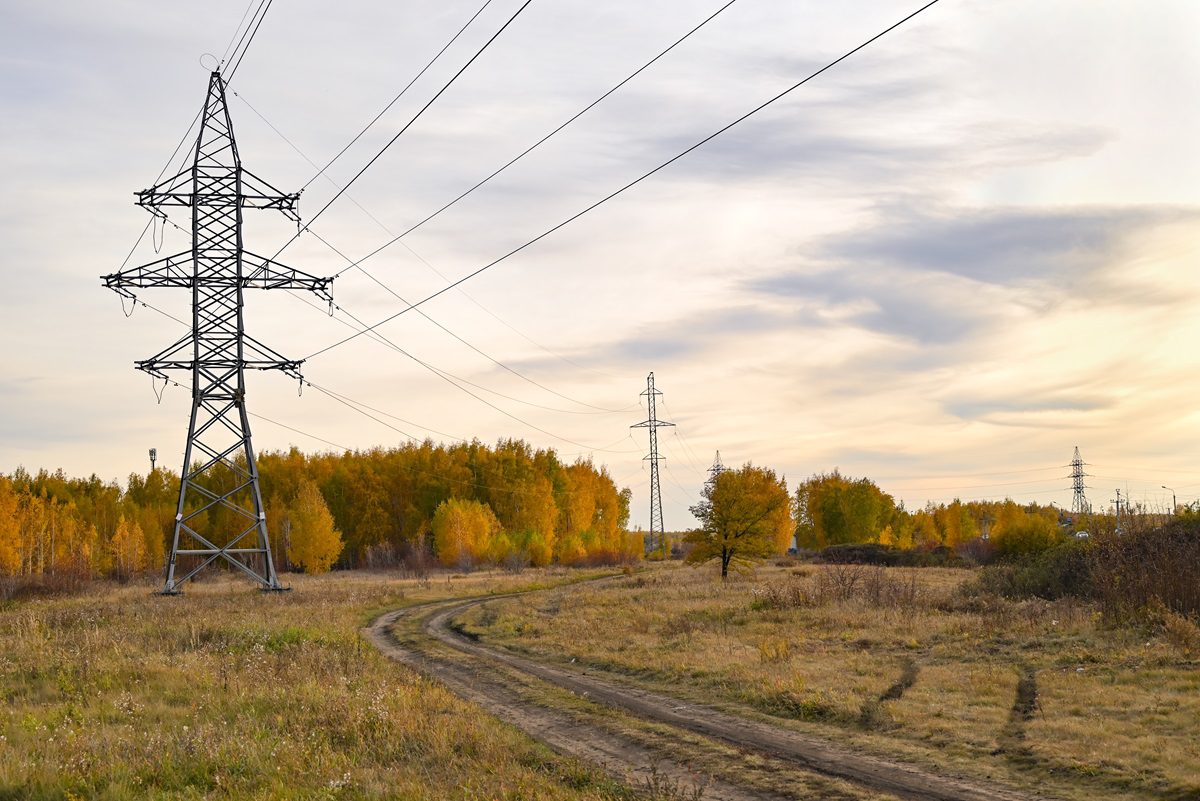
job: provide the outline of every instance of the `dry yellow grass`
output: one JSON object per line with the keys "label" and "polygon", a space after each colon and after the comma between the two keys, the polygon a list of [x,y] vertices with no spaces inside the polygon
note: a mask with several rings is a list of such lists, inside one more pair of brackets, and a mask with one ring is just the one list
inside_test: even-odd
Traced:
{"label": "dry yellow grass", "polygon": [[342,573],[318,578],[294,577],[292,593],[262,595],[243,582],[221,580],[193,586],[182,599],[153,596],[151,584],[122,587],[102,584],[84,596],[9,604],[0,609],[0,799],[611,799],[628,795],[599,773],[560,758],[431,683],[386,660],[360,639],[358,629],[374,612],[431,599],[499,591],[580,577],[560,572],[553,576],[531,572],[519,577],[496,574],[422,582]]}
{"label": "dry yellow grass", "polygon": [[[765,567],[752,579],[722,583],[709,570],[665,567],[650,575],[496,601],[469,611],[463,619],[467,631],[548,660],[571,660],[717,704],[732,705],[875,750],[983,778],[994,778],[1072,798],[1200,798],[1200,665],[1172,634],[1102,627],[1092,609],[1084,604],[967,599],[956,592],[968,571],[895,569],[858,577],[854,591],[839,592],[849,579],[834,567]],[[1036,687],[1036,696],[1018,705],[1018,686]]]}

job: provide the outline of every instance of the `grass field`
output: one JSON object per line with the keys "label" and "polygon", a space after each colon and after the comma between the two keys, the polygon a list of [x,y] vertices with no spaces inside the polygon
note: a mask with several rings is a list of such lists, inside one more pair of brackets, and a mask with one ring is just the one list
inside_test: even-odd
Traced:
{"label": "grass field", "polygon": [[597,574],[529,571],[520,576],[485,574],[422,581],[343,573],[316,578],[290,577],[294,592],[262,595],[245,583],[219,579],[190,587],[185,597],[158,597],[149,583],[124,586],[101,584],[82,596],[11,603],[0,609],[0,799],[561,799],[620,799],[630,795],[596,771],[559,757],[418,676],[386,660],[360,638],[358,629],[376,612],[406,604],[574,580]]}
{"label": "grass field", "polygon": [[993,779],[1070,798],[1200,799],[1200,663],[1187,642],[1153,629],[1105,626],[1091,607],[1078,602],[1010,601],[961,594],[968,570],[779,566],[760,569],[754,578],[721,583],[710,570],[676,567],[610,582],[494,601],[466,612],[460,622],[466,632],[546,660],[574,662],[716,705],[726,705],[889,754],[964,775]]}

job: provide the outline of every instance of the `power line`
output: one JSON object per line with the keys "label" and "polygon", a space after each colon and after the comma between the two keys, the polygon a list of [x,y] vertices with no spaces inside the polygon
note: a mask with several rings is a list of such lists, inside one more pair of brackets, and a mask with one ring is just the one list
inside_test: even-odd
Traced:
{"label": "power line", "polygon": [[[257,23],[252,22],[253,30],[247,25],[248,38],[244,35],[245,43],[241,50],[241,54],[237,58],[229,72],[226,82],[231,81],[249,49],[249,48],[274,0],[265,0],[260,5],[260,10],[257,14]],[[235,47],[234,53],[236,54],[237,48]]]}
{"label": "power line", "polygon": [[[540,389],[568,401],[595,410],[591,412],[572,410],[559,410],[537,404],[529,403],[529,405],[553,411],[571,414],[604,414],[625,413],[626,409],[611,409],[594,405],[571,397],[549,387],[503,363],[448,328],[439,321],[431,317],[422,310],[417,311],[425,319],[473,351],[507,372]],[[402,303],[408,303],[405,299],[389,286],[364,269],[359,268],[361,272]],[[309,231],[321,242],[348,262],[349,258],[337,248],[315,232]],[[342,306],[338,306],[361,326],[366,325]],[[502,397],[507,397],[498,392],[479,387]]]}
{"label": "power line", "polygon": [[357,267],[361,270],[361,263],[372,257],[418,229],[489,182],[603,101],[691,36],[732,5],[737,0],[730,0],[685,34],[607,91],[516,156],[449,202],[362,258],[352,263],[336,275],[340,276],[346,272]]}
{"label": "power line", "polygon": [[[393,349],[413,360],[462,392],[498,412],[534,430],[558,440],[577,446],[587,451],[596,451],[600,449],[552,432],[517,416],[471,391],[454,380],[449,374],[433,366],[410,353],[377,332],[372,333]],[[343,308],[339,307],[344,313],[361,326],[363,323]]]}
{"label": "power line", "polygon": [[[169,169],[175,158],[186,143],[193,130],[203,114],[203,106],[195,115],[179,141],[166,161],[152,184],[157,186]],[[119,269],[122,270],[126,267],[136,249],[153,223],[153,216],[139,235],[132,248]],[[242,25],[245,20],[250,8],[253,4],[254,0],[250,0],[246,10],[243,14],[241,19],[230,40],[231,45]],[[245,47],[241,49],[243,57],[249,46],[250,42],[246,40]],[[260,4],[259,8],[261,9],[264,2],[268,2],[270,0],[260,0]],[[238,46],[234,48],[234,52],[242,45],[242,41],[239,41]],[[176,174],[184,168],[182,162],[180,168],[176,170]],[[225,50],[226,55],[230,52],[228,44]],[[245,40],[245,33],[243,33],[242,40]],[[223,63],[225,57],[223,56],[221,62]]]}
{"label": "power line", "polygon": [[[673,435],[679,440],[682,447],[684,456],[689,462],[692,469],[700,473],[704,473],[707,468],[703,467],[698,457],[681,431],[680,427],[673,428]],[[668,416],[678,420],[680,418],[672,413],[669,406],[666,402],[664,397],[662,401],[664,409]]]}
{"label": "power line", "polygon": [[[581,443],[554,434],[538,427],[482,399],[459,386],[455,382],[462,382],[478,389],[512,401],[549,411],[573,414],[591,414],[574,410],[556,409],[501,393],[444,370],[416,357],[388,339],[378,332],[372,332],[371,338],[383,345],[411,359],[424,368],[447,381],[466,393],[496,410],[524,424],[553,437],[585,449],[585,453],[599,451],[618,453],[630,453],[636,451],[614,451],[609,448],[593,448]],[[410,425],[416,426],[448,438],[465,442],[462,438],[442,432],[376,409],[375,411]],[[140,304],[174,320],[184,326],[189,328],[189,324],[146,303],[135,296],[133,299],[134,305]],[[288,290],[289,294],[315,309],[317,308],[310,300]],[[343,312],[361,325],[357,318],[347,310],[334,304],[333,308]],[[334,319],[352,329],[358,330],[352,323],[335,316]],[[178,225],[168,220],[173,227],[182,230]],[[563,394],[564,398],[572,400]],[[573,401],[578,403],[582,401]],[[547,388],[551,392],[555,392]]]}
{"label": "power line", "polygon": [[[1068,492],[1060,487],[1051,489],[1030,491],[1024,491],[1022,495],[1043,495],[1059,493],[1064,493]],[[968,502],[973,501],[1000,499],[1012,499],[1012,493],[987,495],[969,499]],[[937,495],[925,498],[928,501],[938,499],[953,498],[958,499],[952,494],[946,495]]]}
{"label": "power line", "polygon": [[[482,385],[438,367],[417,357],[378,332],[370,332],[369,339],[410,359],[429,371],[445,379],[451,379],[504,399],[527,406],[557,413],[572,414],[602,414],[608,412],[587,412],[578,410],[562,409],[547,406],[506,394]],[[364,325],[357,317],[341,305],[333,304],[333,309],[346,315],[350,320],[343,319],[336,314],[328,315],[341,324],[353,330],[361,330]],[[316,310],[321,311],[320,307],[299,294],[287,293]],[[546,388],[548,391],[578,403],[584,403],[572,399]]]}
{"label": "power line", "polygon": [[335,399],[344,401],[370,410],[387,417],[391,418],[407,425],[414,426],[455,441],[466,442],[466,439],[443,432],[397,416],[369,405],[365,403],[306,380],[305,384]]}
{"label": "power line", "polygon": [[310,384],[308,385],[326,395],[337,402],[359,413],[392,430],[415,442],[420,441],[411,434],[360,409],[341,397],[333,393],[327,391],[318,386]]}
{"label": "power line", "polygon": [[276,258],[319,218],[401,137],[423,114],[474,62],[528,6],[533,0],[526,0],[497,32],[490,37],[484,44],[392,138],[303,226],[298,230],[296,234],[283,245],[272,258]]}
{"label": "power line", "polygon": [[[619,454],[638,452],[637,450],[615,450],[610,447],[595,447],[551,432],[517,416],[476,395],[458,384],[455,380],[460,380],[485,391],[494,392],[471,382],[459,378],[413,355],[377,332],[373,332],[372,337],[380,343],[404,355],[466,394],[493,409],[518,422],[555,439],[574,445],[582,449],[581,453],[605,452]],[[451,439],[465,442],[465,439],[413,422],[371,406],[305,380],[304,384],[338,399],[346,405],[357,404],[388,417]],[[136,297],[134,303],[150,309],[177,322],[186,327],[190,327],[188,323]],[[407,432],[381,421],[376,421],[412,439],[418,439]],[[522,402],[517,399],[501,395],[507,399]],[[339,319],[345,325],[351,324]]]}
{"label": "power line", "polygon": [[[572,414],[602,414],[623,413],[633,408],[611,409],[593,405],[556,391],[528,377],[496,359],[456,334],[441,323],[422,311],[421,315],[470,348],[507,371],[545,391],[577,404],[597,410],[591,413],[574,410],[559,410],[514,398],[508,399],[540,408]],[[301,157],[313,167],[318,166],[299,147],[237,91],[232,93],[242,102]],[[547,353],[580,369],[585,369],[539,344],[492,312],[461,289],[461,294],[493,318]],[[315,230],[310,229],[309,233],[349,264],[353,264],[352,260]],[[346,195],[347,200],[388,233],[392,233],[388,227],[350,195]],[[406,300],[366,269],[360,268],[361,272],[386,290],[403,303],[407,304]],[[447,280],[445,276],[406,243],[402,243],[407,250],[440,278]],[[324,178],[337,188],[342,186],[327,174]],[[311,306],[304,296],[288,293]],[[509,397],[484,387],[478,387],[503,397]]]}
{"label": "power line", "polygon": [[234,48],[234,43],[242,29],[242,27],[250,13],[251,8],[253,8],[255,0],[249,0],[240,20],[235,30],[226,46],[218,63],[222,66]]}
{"label": "power line", "polygon": [[1005,476],[1025,473],[1055,471],[1070,467],[1069,463],[1055,466],[1011,470],[987,473],[965,473],[942,475],[927,475],[923,476],[901,475],[892,475],[872,476],[872,480],[893,480],[897,479],[904,480],[928,480],[974,478],[998,476]]}
{"label": "power line", "polygon": [[323,167],[318,168],[318,172],[301,187],[301,193],[315,180],[325,174],[328,169],[343,155],[397,102],[402,98],[405,94],[461,35],[490,4],[493,0],[486,0],[483,4],[451,38],[375,117],[365,126]]}
{"label": "power line", "polygon": [[[433,473],[401,464],[400,468],[410,473],[426,476],[450,483],[486,490],[516,494],[531,494],[536,491],[505,487],[499,487],[451,478],[442,473]],[[350,452],[354,449],[257,413],[248,412],[249,416],[334,447],[340,450]],[[172,382],[172,384],[190,391],[191,387],[187,383]],[[400,431],[369,415],[365,415],[371,419],[394,430]],[[557,490],[563,494],[572,495],[577,493],[564,490]],[[310,385],[316,390],[331,394],[314,385]],[[610,475],[609,478],[615,486],[620,486]],[[350,406],[353,411],[364,414],[361,410]],[[336,392],[331,395],[337,401]]]}
{"label": "power line", "polygon": [[893,488],[896,492],[907,491],[930,491],[939,490],[954,491],[964,489],[972,489],[1011,486],[1024,486],[1034,484],[1044,484],[1053,479],[1037,479],[1039,480],[1012,482],[1002,482],[972,485],[963,485],[943,487],[907,487]]}
{"label": "power line", "polygon": [[826,65],[666,161],[509,252],[457,280],[362,331],[310,354],[307,359],[320,355],[388,322],[464,283],[531,246],[603,204],[628,190],[779,100],[915,17],[941,0],[931,0],[920,8]]}

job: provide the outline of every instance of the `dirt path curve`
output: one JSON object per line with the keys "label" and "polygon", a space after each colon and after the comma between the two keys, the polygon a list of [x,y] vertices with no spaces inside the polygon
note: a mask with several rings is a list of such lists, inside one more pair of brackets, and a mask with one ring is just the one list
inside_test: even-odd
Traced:
{"label": "dirt path curve", "polygon": [[477,704],[500,719],[515,726],[560,754],[575,757],[600,767],[628,786],[659,789],[677,797],[722,801],[781,801],[792,797],[756,791],[699,775],[685,764],[667,759],[647,747],[608,731],[582,727],[570,712],[529,703],[488,661],[482,664],[446,659],[400,643],[389,630],[402,617],[425,613],[445,602],[436,602],[384,613],[363,629],[364,636],[386,656],[444,684],[460,697]]}
{"label": "dirt path curve", "polygon": [[[451,620],[467,608],[499,598],[500,596],[440,604],[424,622],[424,631],[446,645],[488,663],[499,663],[599,703],[622,709],[638,717],[659,722],[788,761],[805,770],[840,779],[903,798],[936,801],[1035,801],[1037,797],[1015,791],[933,774],[854,751],[831,742],[598,677],[587,672],[536,662],[500,649],[485,646],[449,628]],[[612,735],[594,730],[580,730],[576,724],[563,733],[551,722],[537,719],[555,712],[537,706],[535,714],[518,698],[513,709],[514,691],[483,680],[482,673],[402,647],[387,630],[400,616],[420,612],[420,607],[389,612],[376,619],[364,632],[384,653],[448,684],[456,691],[558,750],[603,763],[621,755],[605,753],[613,749]],[[732,787],[713,784],[705,792],[705,798],[764,797]],[[604,755],[599,760],[585,753],[592,747]]]}

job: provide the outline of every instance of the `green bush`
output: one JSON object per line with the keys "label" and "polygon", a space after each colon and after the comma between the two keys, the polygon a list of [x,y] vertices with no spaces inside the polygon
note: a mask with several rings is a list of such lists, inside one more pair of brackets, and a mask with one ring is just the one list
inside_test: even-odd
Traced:
{"label": "green bush", "polygon": [[953,550],[944,546],[930,548],[902,549],[897,547],[878,543],[852,543],[827,546],[817,554],[816,561],[831,564],[860,564],[893,567],[955,567],[966,566],[967,562]]}
{"label": "green bush", "polygon": [[1015,599],[1037,597],[1051,600],[1071,596],[1095,601],[1107,619],[1116,620],[1153,616],[1154,610],[1166,610],[1185,617],[1200,618],[1200,520],[1182,518],[1154,528],[1132,528],[1125,534],[1108,533],[1085,540],[1066,540],[1039,552],[1010,555],[1001,563],[983,568],[966,590],[973,594],[993,594]]}
{"label": "green bush", "polygon": [[1061,542],[1044,550],[1009,559],[999,564],[984,567],[969,589],[974,592],[995,594],[1009,598],[1023,598],[1036,597],[1052,600],[1066,596],[1091,597],[1093,593],[1090,558],[1093,547],[1090,541],[1073,539]]}

